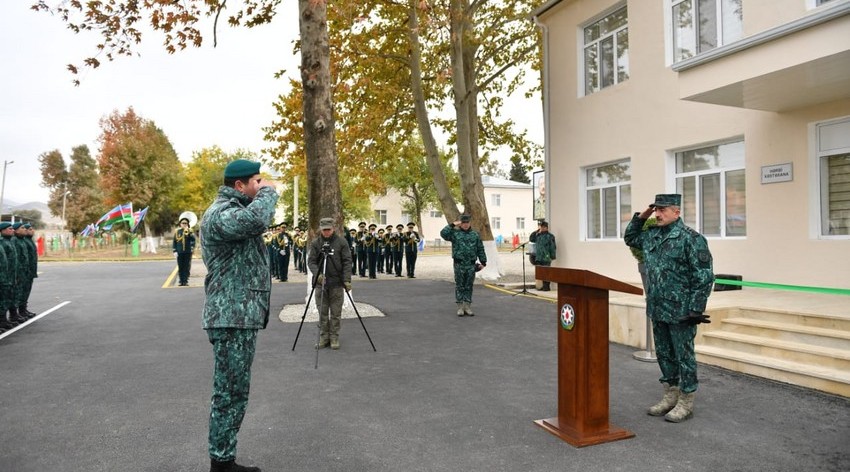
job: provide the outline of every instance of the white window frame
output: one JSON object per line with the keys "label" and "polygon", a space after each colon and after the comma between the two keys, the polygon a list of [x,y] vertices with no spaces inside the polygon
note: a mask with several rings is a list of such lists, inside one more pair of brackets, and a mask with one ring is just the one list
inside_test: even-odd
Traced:
{"label": "white window frame", "polygon": [[376,224],[381,225],[386,225],[387,223],[387,210],[374,210],[374,216]]}
{"label": "white window frame", "polygon": [[[701,201],[694,202],[694,224],[686,223],[706,237],[712,239],[720,239],[737,240],[746,239],[746,235],[740,235],[726,236],[727,211],[726,204],[726,172],[743,170],[746,176],[746,143],[743,135],[731,139],[703,144],[675,150],[670,153],[673,191],[679,193],[677,189],[677,179],[681,177],[695,177],[695,195],[699,198],[702,193],[700,177],[706,175],[719,174],[720,178],[719,182],[720,194],[719,208],[720,212],[720,235],[706,234],[701,226],[702,217],[700,213]],[[744,146],[744,164],[739,166],[725,167],[679,173],[676,169],[676,154],[706,148],[739,142]],[[681,216],[684,223],[686,215],[685,203],[683,200],[681,210]]]}
{"label": "white window frame", "polygon": [[431,209],[429,212],[429,216],[432,218],[442,218],[443,216],[442,212],[438,210],[434,209]]}
{"label": "white window frame", "polygon": [[[600,84],[598,89],[589,91],[587,81],[587,63],[585,57],[585,51],[589,45],[597,45],[604,39],[610,37],[614,38],[615,70],[617,63],[616,59],[617,41],[617,34],[624,30],[628,30],[629,26],[627,4],[626,2],[622,2],[607,9],[599,15],[579,26],[577,34],[578,40],[578,51],[577,56],[579,63],[578,71],[579,75],[578,88],[579,86],[578,96],[582,97],[591,95],[600,91],[606,88],[612,87],[620,83],[619,77],[616,71],[614,73],[614,83],[604,87]],[[585,30],[592,25],[621,10],[626,8],[626,24],[609,33],[596,39],[590,43],[585,43]],[[627,77],[623,80],[628,80],[630,76],[630,70],[627,51],[626,68]],[[601,77],[601,68],[598,69]],[[597,56],[598,61],[601,56]]]}
{"label": "white window frame", "polygon": [[502,229],[501,228],[501,218],[499,217],[491,217],[491,229],[498,230]]}
{"label": "white window frame", "polygon": [[[810,124],[809,129],[810,152],[809,173],[810,188],[813,193],[809,195],[810,207],[810,235],[811,239],[834,240],[850,240],[850,235],[828,235],[823,223],[823,193],[829,190],[824,188],[822,175],[824,159],[830,156],[850,153],[850,147],[843,143],[830,147],[826,147],[821,144],[821,130],[836,125],[843,125],[850,126],[850,115],[836,119]],[[842,129],[836,134],[843,134]]]}
{"label": "white window frame", "polygon": [[[631,202],[623,202],[622,188],[629,185],[630,193],[632,184],[631,173],[628,181],[609,183],[598,185],[589,185],[587,177],[587,171],[594,169],[624,163],[632,164],[630,157],[596,165],[592,165],[581,168],[582,213],[583,217],[581,225],[584,240],[589,241],[611,241],[622,240],[628,220],[624,221],[620,218],[620,209],[624,203],[631,205]],[[605,218],[604,212],[605,208],[605,204],[600,204],[598,217],[601,224],[599,237],[592,237],[589,230],[590,222],[590,212],[588,195],[589,191],[597,190],[601,193],[606,189],[612,188],[616,188],[616,207],[617,211],[616,226],[617,237],[605,236],[604,224]],[[603,202],[602,197],[599,202]],[[631,210],[628,215],[631,216]]]}
{"label": "white window frame", "polygon": [[516,220],[516,224],[517,230],[525,230],[525,217],[517,217]]}
{"label": "white window frame", "polygon": [[493,193],[495,194],[491,194],[491,204],[495,207],[500,207],[501,205],[501,194]]}
{"label": "white window frame", "polygon": [[[717,43],[715,47],[709,50],[703,51],[694,51],[694,55],[686,58],[676,59],[676,53],[674,49],[674,42],[676,35],[674,28],[673,9],[678,5],[688,1],[692,1],[691,8],[693,17],[698,18],[696,10],[698,0],[665,0],[664,19],[665,17],[665,48],[667,64],[672,65],[708,52],[739,40],[743,37],[743,18],[741,19],[740,32],[740,36],[724,40],[722,8],[724,0],[714,0],[717,21],[716,24],[715,38]],[[693,39],[695,49],[699,47],[699,32],[698,28],[693,28]]]}

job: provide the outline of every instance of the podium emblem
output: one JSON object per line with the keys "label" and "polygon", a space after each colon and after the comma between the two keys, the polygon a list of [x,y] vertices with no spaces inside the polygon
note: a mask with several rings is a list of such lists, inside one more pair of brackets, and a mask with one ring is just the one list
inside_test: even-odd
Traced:
{"label": "podium emblem", "polygon": [[564,304],[561,309],[560,314],[560,323],[562,328],[569,331],[573,329],[575,322],[575,312],[573,307],[569,304]]}

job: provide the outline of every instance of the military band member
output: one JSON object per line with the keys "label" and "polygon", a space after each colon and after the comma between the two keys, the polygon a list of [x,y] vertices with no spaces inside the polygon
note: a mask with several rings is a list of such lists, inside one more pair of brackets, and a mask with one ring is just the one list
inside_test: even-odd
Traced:
{"label": "military band member", "polygon": [[394,240],[392,245],[394,269],[396,277],[402,277],[402,266],[404,255],[405,244],[404,225],[398,224],[396,227],[396,231],[393,235]]}
{"label": "military band member", "polygon": [[364,245],[366,254],[368,270],[368,277],[371,279],[376,279],[377,252],[378,250],[378,238],[376,232],[377,225],[373,223],[374,224],[370,224],[364,241]]}
{"label": "military band member", "polygon": [[175,232],[173,239],[172,250],[177,261],[179,280],[179,286],[188,286],[188,280],[190,275],[192,255],[196,244],[196,239],[192,231],[189,226],[190,223],[188,218],[182,218],[179,222],[179,227]]}
{"label": "military band member", "polygon": [[418,232],[414,230],[416,224],[410,221],[407,226],[407,231],[405,237],[405,247],[406,269],[407,278],[415,278],[414,274],[420,238]]}
{"label": "military band member", "polygon": [[376,265],[376,273],[384,273],[384,266],[385,250],[386,246],[385,241],[384,229],[378,229],[377,234],[377,242]]}
{"label": "military band member", "polygon": [[357,229],[352,228],[347,232],[346,238],[352,257],[352,264],[351,271],[352,275],[357,275],[358,261],[356,247]]}
{"label": "military band member", "polygon": [[226,165],[223,184],[219,189],[215,200],[203,215],[201,226],[203,259],[208,270],[205,280],[205,300],[203,312],[203,325],[212,346],[214,360],[213,389],[210,404],[208,450],[211,461],[210,472],[260,472],[259,468],[242,466],[235,463],[237,438],[248,403],[253,362],[258,331],[266,328],[269,319],[271,283],[268,254],[262,237],[273,216],[278,196],[272,182],[261,179],[259,163],[238,159]]}
{"label": "military band member", "polygon": [[384,253],[385,271],[388,275],[392,275],[394,266],[392,261],[393,259],[390,241],[393,230],[393,225],[388,225],[384,233]]}
{"label": "military band member", "polygon": [[277,251],[276,255],[277,265],[277,276],[280,281],[284,282],[288,282],[288,272],[292,250],[292,240],[290,235],[287,230],[287,226],[285,222],[280,225],[279,231],[276,236],[275,240]]}
{"label": "military band member", "polygon": [[367,259],[365,243],[365,239],[368,232],[366,227],[366,223],[361,221],[358,225],[358,230],[356,236],[356,247],[358,271],[360,277],[365,277],[368,264]]}

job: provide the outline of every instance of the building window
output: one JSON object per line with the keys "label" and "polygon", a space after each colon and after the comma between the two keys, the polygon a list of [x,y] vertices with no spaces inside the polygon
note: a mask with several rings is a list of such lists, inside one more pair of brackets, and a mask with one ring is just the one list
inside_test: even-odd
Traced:
{"label": "building window", "polygon": [[387,210],[375,210],[374,213],[374,217],[376,224],[381,225],[386,225],[387,223]]}
{"label": "building window", "polygon": [[614,239],[623,237],[627,223],[631,220],[631,173],[630,160],[585,169],[587,206],[587,239]]}
{"label": "building window", "polygon": [[673,61],[677,62],[735,41],[742,37],[742,0],[669,0],[672,21]]}
{"label": "building window", "polygon": [[604,88],[625,81],[629,76],[628,15],[626,7],[622,7],[601,19],[585,27],[583,31],[584,43],[585,96]]}
{"label": "building window", "polygon": [[525,228],[525,218],[523,217],[517,217],[516,220],[516,226],[517,230],[524,230]]}
{"label": "building window", "polygon": [[726,237],[746,235],[745,147],[743,141],[739,141],[675,153],[676,191],[682,195],[681,216],[685,224],[708,236]]}
{"label": "building window", "polygon": [[816,0],[816,5],[819,6],[830,2],[834,0]]}
{"label": "building window", "polygon": [[499,217],[492,217],[491,220],[491,229],[496,230],[502,229],[501,228],[501,218]]}
{"label": "building window", "polygon": [[491,202],[492,206],[497,207],[501,206],[500,205],[501,199],[501,195],[499,194],[492,194],[491,197]]}
{"label": "building window", "polygon": [[429,213],[429,216],[433,218],[441,218],[443,217],[443,213],[440,211],[432,209]]}
{"label": "building window", "polygon": [[819,173],[821,236],[850,236],[850,118],[837,122],[817,125],[817,145]]}
{"label": "building window", "polygon": [[413,222],[413,218],[407,213],[402,213],[401,218],[401,223],[405,225],[409,222]]}

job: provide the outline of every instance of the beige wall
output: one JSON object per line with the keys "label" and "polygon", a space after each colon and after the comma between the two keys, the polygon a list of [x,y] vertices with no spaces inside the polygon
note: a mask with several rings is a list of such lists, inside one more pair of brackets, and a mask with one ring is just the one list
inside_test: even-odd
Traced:
{"label": "beige wall", "polygon": [[[656,194],[675,191],[671,155],[673,151],[744,137],[746,153],[747,237],[708,240],[715,259],[715,273],[738,273],[748,280],[791,284],[847,287],[850,276],[850,240],[825,240],[812,237],[811,218],[816,197],[809,171],[812,159],[810,128],[811,123],[850,115],[850,99],[783,113],[766,112],[680,100],[679,76],[665,64],[664,1],[629,1],[630,80],[584,97],[579,97],[578,50],[579,27],[618,1],[584,1],[560,2],[541,18],[549,33],[548,95],[550,108],[548,142],[548,190],[551,200],[551,228],[559,239],[559,266],[584,268],[627,281],[639,281],[635,263],[622,240],[587,241],[585,237],[584,186],[582,168],[630,158],[632,165],[632,211],[642,211]],[[771,27],[806,13],[805,7],[790,7],[803,1],[745,0],[745,34]],[[761,166],[793,162],[794,181],[761,185]],[[750,19],[759,8],[766,13],[750,25]]]}

